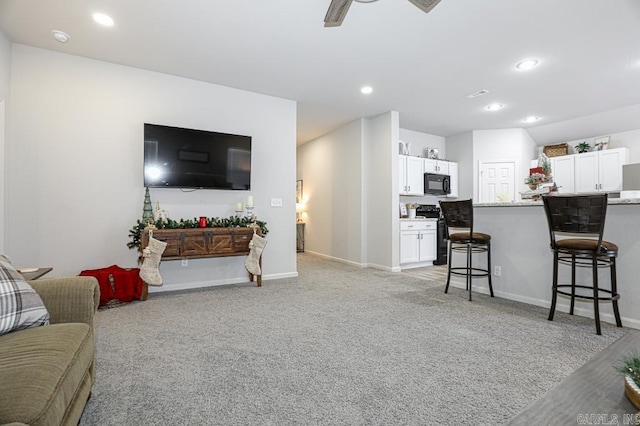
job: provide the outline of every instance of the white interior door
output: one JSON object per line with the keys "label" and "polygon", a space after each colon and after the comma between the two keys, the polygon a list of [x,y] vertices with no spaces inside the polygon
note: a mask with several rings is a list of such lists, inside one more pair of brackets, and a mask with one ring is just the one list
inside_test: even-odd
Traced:
{"label": "white interior door", "polygon": [[505,161],[503,162],[480,162],[479,167],[479,198],[481,203],[488,203],[502,201],[515,201],[515,161]]}

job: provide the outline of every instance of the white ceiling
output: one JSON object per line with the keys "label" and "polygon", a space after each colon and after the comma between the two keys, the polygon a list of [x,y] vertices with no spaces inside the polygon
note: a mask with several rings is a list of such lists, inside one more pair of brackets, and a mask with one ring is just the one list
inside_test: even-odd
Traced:
{"label": "white ceiling", "polygon": [[[636,113],[607,129],[603,112],[616,109],[639,111],[640,101],[640,0],[443,0],[427,15],[406,0],[382,0],[372,3],[353,3],[341,28],[325,28],[322,21],[331,0],[0,0],[0,29],[13,42],[184,77],[294,100],[298,103],[298,143],[306,142],[358,117],[370,117],[392,110],[400,112],[400,127],[445,137],[470,130],[527,127],[539,144],[640,128]],[[538,68],[525,72],[515,70],[516,61],[530,57],[541,58]],[[109,14],[115,21],[114,28],[99,27],[90,17],[97,11]],[[53,29],[67,32],[72,40],[62,45],[50,36]],[[506,104],[502,111],[489,112],[482,109],[492,101]],[[463,96],[483,88],[491,93],[471,100]],[[520,121],[527,115],[538,115],[543,119],[532,125]],[[362,85],[371,85],[375,91],[366,97],[358,91]],[[594,114],[594,119],[572,120]]]}

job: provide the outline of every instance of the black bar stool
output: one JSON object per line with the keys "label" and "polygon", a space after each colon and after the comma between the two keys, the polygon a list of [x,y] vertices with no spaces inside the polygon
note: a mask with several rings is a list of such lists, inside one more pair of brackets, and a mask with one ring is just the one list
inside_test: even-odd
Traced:
{"label": "black bar stool", "polygon": [[[452,274],[466,277],[466,288],[469,293],[469,301],[472,301],[472,279],[478,277],[487,277],[491,297],[494,297],[491,279],[491,261],[490,250],[491,236],[487,234],[473,231],[473,205],[472,200],[464,200],[460,201],[440,201],[440,206],[447,229],[449,244],[449,256],[447,281],[445,291],[447,294]],[[473,267],[472,262],[472,254],[487,252],[487,269]],[[466,266],[462,267],[452,267],[453,260],[452,257],[452,252],[464,252],[466,255]]]}
{"label": "black bar stool", "polygon": [[[618,252],[618,246],[603,239],[608,197],[606,193],[602,194],[570,196],[544,196],[543,200],[550,231],[551,248],[554,254],[552,301],[548,320],[553,320],[558,293],[570,297],[570,314],[573,315],[576,298],[592,300],[597,334],[602,334],[599,315],[599,301],[611,301],[617,326],[622,327],[618,306],[619,295],[617,291],[616,270],[616,259]],[[592,271],[592,285],[576,285],[576,267],[590,267]],[[598,267],[610,267],[611,289],[603,289],[598,286]],[[561,263],[571,266],[571,284],[558,284],[558,267]],[[593,295],[576,294],[576,288],[591,290]],[[581,234],[579,238],[557,238],[568,234]]]}

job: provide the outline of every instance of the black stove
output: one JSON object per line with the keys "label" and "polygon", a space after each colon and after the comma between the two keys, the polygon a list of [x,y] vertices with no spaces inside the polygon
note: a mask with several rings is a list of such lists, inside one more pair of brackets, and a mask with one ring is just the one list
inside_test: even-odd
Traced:
{"label": "black stove", "polygon": [[436,205],[431,205],[423,204],[425,205],[419,204],[416,210],[416,216],[420,217],[429,218],[439,218],[440,214],[440,208]]}
{"label": "black stove", "polygon": [[437,224],[437,232],[436,243],[437,257],[432,264],[437,265],[443,265],[447,264],[447,244],[446,227],[444,221],[444,219],[440,218],[440,208],[436,205],[418,205],[416,212],[416,217],[433,218],[438,219]]}

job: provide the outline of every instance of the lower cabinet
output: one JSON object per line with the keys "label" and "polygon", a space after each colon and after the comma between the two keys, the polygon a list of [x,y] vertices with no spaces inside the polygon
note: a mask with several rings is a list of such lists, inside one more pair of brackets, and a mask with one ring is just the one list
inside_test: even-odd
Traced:
{"label": "lower cabinet", "polygon": [[413,263],[418,264],[422,262],[430,262],[436,259],[437,250],[436,249],[436,241],[437,221],[434,219],[423,219],[412,221],[404,220],[400,222],[400,264],[409,264]]}

